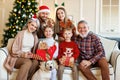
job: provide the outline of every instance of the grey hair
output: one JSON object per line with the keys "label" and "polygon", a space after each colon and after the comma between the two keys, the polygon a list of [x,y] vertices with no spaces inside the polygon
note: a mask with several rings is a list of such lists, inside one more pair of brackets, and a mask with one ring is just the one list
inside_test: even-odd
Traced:
{"label": "grey hair", "polygon": [[88,25],[87,21],[83,20],[80,20],[78,23],[78,25],[82,23],[84,23]]}

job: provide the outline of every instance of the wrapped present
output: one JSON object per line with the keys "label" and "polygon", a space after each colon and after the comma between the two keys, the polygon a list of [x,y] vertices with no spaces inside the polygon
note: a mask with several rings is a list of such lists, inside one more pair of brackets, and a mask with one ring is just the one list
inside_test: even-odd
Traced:
{"label": "wrapped present", "polygon": [[47,44],[44,42],[40,42],[38,46],[38,49],[36,50],[36,54],[32,53],[28,54],[22,54],[21,57],[28,58],[32,58],[33,59],[45,61],[52,60],[52,59],[57,47],[56,47],[55,43],[53,46],[51,46],[48,48]]}
{"label": "wrapped present", "polygon": [[61,56],[63,57],[59,59],[60,63],[65,66],[72,67],[74,66],[74,58],[72,57]]}
{"label": "wrapped present", "polygon": [[43,58],[44,61],[51,60],[53,57],[53,55],[56,49],[56,45],[51,46],[50,48],[46,49],[37,49],[36,54]]}

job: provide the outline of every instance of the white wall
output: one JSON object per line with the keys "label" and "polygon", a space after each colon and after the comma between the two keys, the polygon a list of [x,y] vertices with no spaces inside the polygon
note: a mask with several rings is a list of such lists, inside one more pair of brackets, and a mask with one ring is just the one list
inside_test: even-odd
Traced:
{"label": "white wall", "polygon": [[4,31],[2,30],[6,28],[6,27],[5,23],[8,22],[9,15],[11,10],[12,10],[14,0],[0,0],[0,45],[1,47],[1,42],[3,35]]}
{"label": "white wall", "polygon": [[45,0],[40,0],[40,5],[45,5],[49,6],[50,10],[51,8],[51,13],[50,17],[54,18],[55,16],[55,9],[56,9],[54,5],[56,1],[57,3],[60,7],[63,2],[65,3],[65,6],[64,6],[67,12],[67,14],[72,16],[73,18],[74,23],[75,21],[75,25],[82,19],[84,19],[88,21],[90,28],[90,30],[95,31],[96,31],[95,24],[96,26],[96,0],[49,0],[51,1]]}

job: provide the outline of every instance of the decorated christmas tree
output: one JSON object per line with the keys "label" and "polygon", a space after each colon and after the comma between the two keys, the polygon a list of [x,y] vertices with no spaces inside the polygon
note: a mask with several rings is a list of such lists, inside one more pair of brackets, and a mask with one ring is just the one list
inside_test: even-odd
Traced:
{"label": "decorated christmas tree", "polygon": [[28,19],[32,17],[38,10],[37,8],[37,4],[36,0],[15,0],[14,5],[13,3],[14,6],[12,11],[11,11],[9,16],[8,23],[6,23],[7,29],[4,30],[3,38],[2,42],[4,47],[5,45],[6,47],[9,38],[14,38],[18,32],[19,31],[21,31],[23,27],[26,23]]}

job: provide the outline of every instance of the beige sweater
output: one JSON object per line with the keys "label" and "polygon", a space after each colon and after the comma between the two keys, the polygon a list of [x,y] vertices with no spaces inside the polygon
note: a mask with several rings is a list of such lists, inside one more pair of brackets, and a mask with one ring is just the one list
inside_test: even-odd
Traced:
{"label": "beige sweater", "polygon": [[[12,71],[12,69],[14,68],[14,66],[17,59],[18,59],[18,56],[20,56],[20,54],[25,53],[22,51],[22,40],[23,40],[24,32],[25,32],[25,30],[20,31],[16,36],[11,49],[13,50],[11,51],[12,53],[10,53],[10,55],[8,55],[8,57],[6,58],[6,60],[5,60],[5,65],[9,65],[12,68],[8,69],[8,67],[5,66],[6,69],[9,71]],[[38,39],[36,34],[33,34],[34,37],[34,45],[32,49],[31,52],[35,53],[35,48],[36,48],[38,42]],[[14,56],[14,57],[13,57]],[[10,70],[11,69],[11,70]]]}

